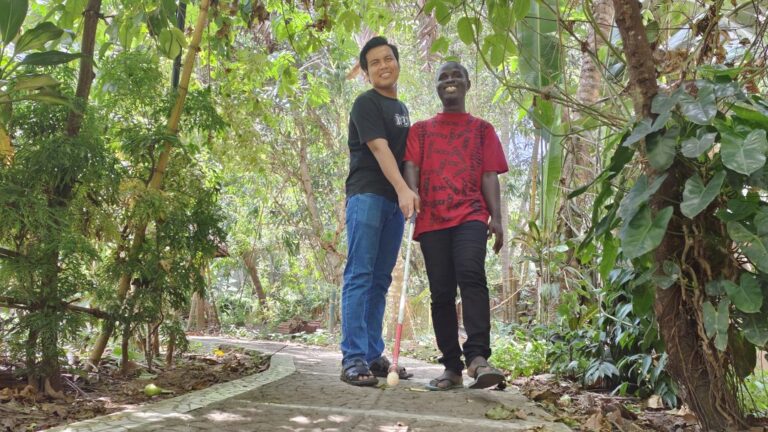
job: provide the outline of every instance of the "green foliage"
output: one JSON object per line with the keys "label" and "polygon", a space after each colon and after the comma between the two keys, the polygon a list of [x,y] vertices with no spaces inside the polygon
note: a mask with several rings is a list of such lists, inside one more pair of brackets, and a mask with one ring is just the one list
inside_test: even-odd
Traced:
{"label": "green foliage", "polygon": [[754,414],[757,417],[764,417],[768,416],[768,380],[764,370],[760,370],[751,375],[744,381],[742,389],[745,395],[742,405],[746,407],[748,413]]}
{"label": "green foliage", "polygon": [[[744,93],[732,78],[720,74],[716,80],[702,80],[656,96],[651,107],[657,119],[641,119],[623,138],[623,146],[637,147],[644,140],[647,162],[655,171],[652,179],[640,175],[625,195],[608,180],[610,171],[603,172],[599,177],[607,206],[595,212],[594,226],[587,238],[590,243],[593,235],[609,252],[615,249],[613,234],[602,228],[619,226],[620,249],[613,260],[630,260],[635,270],[624,278],[627,282],[607,288],[606,292],[622,292],[631,299],[632,314],[644,320],[652,318],[650,305],[655,290],[684,290],[686,296],[703,296],[699,306],[703,320],[701,324],[714,349],[732,355],[735,360],[729,366],[739,378],[750,373],[748,360],[757,349],[765,349],[768,333],[761,321],[765,318],[765,281],[768,274],[768,205],[757,196],[766,193],[765,185],[752,175],[765,169],[768,144],[761,124],[765,101],[761,97]],[[605,362],[615,361],[619,374],[640,373],[633,385],[654,387],[658,395],[660,385],[671,395],[675,389],[661,376],[653,377],[642,351],[596,355],[601,349],[591,350],[592,370],[599,377],[615,375],[617,371],[604,367]],[[662,263],[654,263],[652,254],[667,236],[681,233],[686,244],[695,245],[693,255],[679,251]],[[669,184],[679,184],[679,195],[658,205],[652,202],[659,194],[669,194]],[[653,326],[641,325],[642,348],[657,339]],[[628,316],[615,309],[619,305],[605,304],[606,315],[621,320]],[[703,261],[710,263],[705,271],[697,266]],[[641,293],[650,298],[647,302],[637,297]],[[663,355],[662,347],[656,346],[656,354]]]}
{"label": "green foliage", "polygon": [[530,376],[548,371],[547,355],[548,345],[544,338],[545,334],[542,329],[527,334],[523,330],[512,328],[508,330],[500,328],[492,344],[492,354],[489,361],[495,366],[508,372],[511,379],[523,376]]}
{"label": "green foliage", "polygon": [[653,292],[645,285],[654,272],[652,267],[645,270],[628,268],[625,260],[612,264],[618,267],[610,271],[605,286],[600,291],[586,285],[586,287],[563,294],[558,312],[560,326],[551,329],[549,339],[553,342],[547,353],[552,372],[579,379],[585,386],[604,388],[622,394],[631,394],[643,397],[658,393],[671,407],[676,404],[676,388],[664,370],[666,359],[652,312]]}
{"label": "green foliage", "polygon": [[29,7],[28,0],[0,0],[0,41],[4,44],[8,44],[15,38],[25,19]]}

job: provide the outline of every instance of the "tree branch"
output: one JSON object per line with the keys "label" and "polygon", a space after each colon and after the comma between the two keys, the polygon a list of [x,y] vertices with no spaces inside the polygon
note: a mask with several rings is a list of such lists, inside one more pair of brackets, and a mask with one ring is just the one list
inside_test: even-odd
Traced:
{"label": "tree branch", "polygon": [[[15,299],[11,297],[4,296],[0,296],[0,306],[15,309],[20,309],[30,311],[35,311],[43,308],[40,304],[31,303]],[[97,309],[74,305],[73,305],[63,301],[59,303],[62,308],[75,312],[84,313],[100,319],[110,319],[112,315],[107,312]]]}
{"label": "tree branch", "polygon": [[16,258],[22,256],[22,255],[15,251],[7,249],[0,247],[0,258]]}

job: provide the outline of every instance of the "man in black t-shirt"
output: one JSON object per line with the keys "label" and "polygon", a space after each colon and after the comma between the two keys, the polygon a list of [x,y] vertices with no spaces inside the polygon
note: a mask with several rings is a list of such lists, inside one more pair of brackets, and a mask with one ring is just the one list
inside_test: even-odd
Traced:
{"label": "man in black t-shirt", "polygon": [[[404,216],[409,217],[418,210],[419,198],[407,185],[402,176],[402,164],[410,122],[407,107],[397,99],[397,82],[400,72],[398,49],[382,37],[374,37],[365,44],[360,53],[360,66],[373,87],[356,98],[350,113],[348,142],[350,154],[349,174],[346,181],[346,224],[348,240],[348,253],[342,292],[342,338],[340,346],[343,354],[341,380],[353,385],[376,385],[376,376],[386,377],[390,363],[383,353],[382,326],[387,292],[392,279],[391,273],[395,265],[404,227]],[[398,371],[401,378],[411,377],[400,367]]]}

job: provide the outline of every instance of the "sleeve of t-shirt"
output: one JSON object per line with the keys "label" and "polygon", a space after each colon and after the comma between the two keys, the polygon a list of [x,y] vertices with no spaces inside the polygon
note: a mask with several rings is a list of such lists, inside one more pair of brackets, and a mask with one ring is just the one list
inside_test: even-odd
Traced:
{"label": "sleeve of t-shirt", "polygon": [[407,141],[405,156],[404,157],[404,161],[410,161],[417,166],[419,166],[421,159],[421,148],[418,137],[418,129],[420,128],[420,124],[416,123],[409,130]]}
{"label": "sleeve of t-shirt", "polygon": [[489,124],[486,128],[485,133],[485,144],[483,150],[483,172],[495,172],[500,174],[508,171],[508,164],[500,141],[493,127]]}
{"label": "sleeve of t-shirt", "polygon": [[350,115],[351,120],[355,125],[357,129],[361,143],[366,143],[377,138],[382,138],[386,139],[386,132],[383,114],[372,98],[367,95],[363,94],[356,99],[351,110]]}

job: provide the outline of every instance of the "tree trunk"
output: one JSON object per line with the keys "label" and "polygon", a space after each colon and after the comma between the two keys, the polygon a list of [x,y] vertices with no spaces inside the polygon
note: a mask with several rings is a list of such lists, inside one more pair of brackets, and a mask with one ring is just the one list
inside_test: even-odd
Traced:
{"label": "tree trunk", "polygon": [[[582,49],[582,55],[580,75],[576,98],[579,103],[585,106],[594,106],[599,99],[602,80],[602,75],[597,62],[598,51],[603,46],[605,41],[603,37],[610,38],[614,9],[611,0],[595,0],[592,4],[592,16],[598,29],[590,25],[585,43]],[[575,188],[589,184],[594,178],[592,157],[595,153],[594,139],[589,132],[581,131],[587,134],[586,137],[579,134],[573,135],[573,139],[569,140],[571,147],[570,155],[573,161],[572,170],[567,171],[572,180],[567,183]],[[588,206],[583,193],[576,202],[579,208],[586,209]],[[581,116],[575,111],[572,119],[576,120]]]}
{"label": "tree trunk", "polygon": [[166,351],[166,358],[165,356],[166,367],[170,368],[173,364],[173,359],[175,351],[176,341],[176,333],[174,332],[170,335]]}
{"label": "tree trunk", "polygon": [[75,95],[78,102],[82,104],[81,109],[73,109],[69,111],[67,122],[67,132],[68,136],[77,136],[81,130],[84,108],[88,101],[93,80],[95,76],[93,69],[93,59],[95,47],[96,34],[100,12],[101,0],[89,0],[84,13],[83,36],[81,44],[81,56],[78,83]]}
{"label": "tree trunk", "polygon": [[[173,136],[177,135],[180,118],[188,91],[190,79],[203,32],[206,26],[208,11],[210,0],[201,0],[195,29],[188,49],[186,54],[180,83],[178,87],[178,95],[169,117],[167,132]],[[168,164],[171,152],[173,148],[171,142],[166,141],[156,164],[153,169],[148,186],[149,189],[157,189],[161,187]],[[99,363],[115,325],[104,325],[103,330],[96,342],[90,357],[90,362],[95,365]],[[135,227],[133,240],[128,253],[129,260],[137,257],[144,242],[148,223],[142,222]],[[123,302],[128,292],[133,275],[130,270],[120,275],[117,291],[118,301]]]}
{"label": "tree trunk", "polygon": [[[657,289],[654,306],[656,317],[669,359],[667,369],[679,386],[682,399],[693,409],[703,430],[710,431],[741,430],[746,425],[733,389],[726,377],[725,356],[717,353],[703,330],[701,307],[702,297],[701,288],[684,286],[679,281],[667,289]],[[653,98],[658,92],[655,66],[652,60],[652,53],[642,21],[639,2],[631,1],[613,0],[616,12],[616,22],[622,37],[632,89],[635,111],[638,118],[653,117],[650,107]],[[649,203],[654,212],[672,203],[681,201],[684,181],[689,175],[689,169],[676,161],[668,170],[668,177]],[[685,219],[676,208],[661,244],[654,252],[656,261],[660,263],[671,257],[682,262],[686,258],[681,256],[685,247],[685,240],[683,236]],[[703,259],[713,265],[711,273],[719,275],[728,260],[709,255]],[[707,274],[698,261],[689,259],[684,263],[699,275]],[[645,165],[645,172],[651,182],[660,174],[649,165]],[[645,157],[645,148],[640,147]]]}
{"label": "tree trunk", "polygon": [[189,331],[203,332],[207,328],[206,318],[206,302],[199,292],[195,292],[192,297],[190,307],[187,329]]}
{"label": "tree trunk", "polygon": [[122,328],[121,351],[121,375],[127,376],[130,370],[129,362],[130,336],[131,333],[130,328],[130,323],[124,323]]}
{"label": "tree trunk", "polygon": [[[43,240],[49,251],[43,260],[44,272],[41,282],[40,314],[45,316],[44,324],[39,330],[42,358],[39,364],[39,371],[42,381],[46,383],[45,391],[58,393],[61,387],[58,353],[60,324],[63,318],[63,311],[58,287],[60,268],[60,246],[64,220],[57,218]],[[66,130],[67,136],[74,137],[78,135],[82,124],[82,111],[87,103],[93,79],[93,57],[101,0],[89,0],[84,13],[84,27],[81,49],[82,55],[80,65],[78,84],[75,95],[81,109],[70,109]],[[48,200],[48,207],[56,214],[65,215],[72,198],[75,185],[71,180],[58,184],[52,185],[52,195]],[[70,140],[62,145],[74,145]]]}
{"label": "tree trunk", "polygon": [[[11,127],[9,126],[0,124],[0,164],[6,165],[10,165],[12,163],[14,155],[14,150],[11,137],[6,127]],[[9,109],[10,111],[10,104],[8,104]]]}
{"label": "tree trunk", "polygon": [[30,328],[28,332],[27,341],[25,348],[27,375],[28,384],[39,390],[40,388],[39,382],[36,372],[35,374],[37,359],[37,355],[36,350],[38,338],[38,330],[34,328]]}
{"label": "tree trunk", "polygon": [[206,308],[205,310],[207,319],[206,328],[209,332],[216,333],[219,331],[221,326],[214,298],[211,298],[210,301],[204,300]]}
{"label": "tree trunk", "polygon": [[324,224],[312,183],[312,178],[309,169],[309,165],[307,144],[304,140],[300,140],[299,159],[299,178],[300,184],[304,193],[307,205],[311,218],[310,223],[315,240],[323,251],[323,257],[324,265],[322,271],[327,282],[332,286],[339,286],[341,281],[341,268],[344,261],[344,256],[338,251],[339,235],[341,231],[340,227],[344,221],[337,221],[337,225],[340,225],[333,236],[329,240],[325,234]]}
{"label": "tree trunk", "polygon": [[258,273],[256,254],[256,249],[252,248],[251,250],[243,254],[242,258],[245,266],[251,278],[253,289],[253,295],[259,300],[259,309],[266,309],[267,305],[267,298]]}

